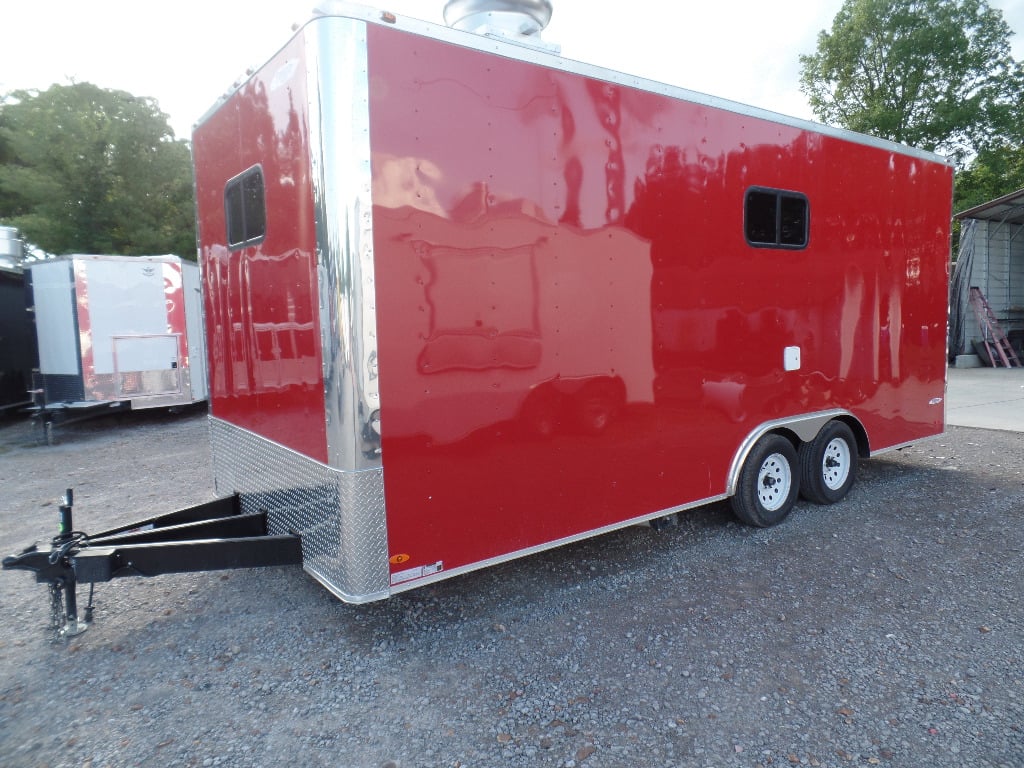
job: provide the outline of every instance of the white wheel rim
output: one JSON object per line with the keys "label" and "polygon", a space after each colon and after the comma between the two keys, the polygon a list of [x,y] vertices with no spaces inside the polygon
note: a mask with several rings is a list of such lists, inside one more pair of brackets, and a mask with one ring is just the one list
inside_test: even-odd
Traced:
{"label": "white wheel rim", "polygon": [[849,476],[851,465],[851,453],[849,443],[841,438],[833,438],[826,447],[822,462],[822,475],[825,486],[832,491],[840,489],[844,484]]}
{"label": "white wheel rim", "polygon": [[767,457],[761,466],[758,475],[757,490],[759,503],[768,511],[777,511],[787,500],[792,483],[792,476],[790,464],[781,453],[773,453]]}

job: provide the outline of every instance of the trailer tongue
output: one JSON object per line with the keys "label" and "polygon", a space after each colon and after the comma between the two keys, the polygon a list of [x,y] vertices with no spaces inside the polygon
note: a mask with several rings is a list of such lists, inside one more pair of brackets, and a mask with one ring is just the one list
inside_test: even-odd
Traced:
{"label": "trailer tongue", "polygon": [[[4,558],[2,568],[34,571],[38,583],[48,583],[51,603],[52,628],[57,639],[68,638],[85,632],[92,620],[94,583],[130,576],[150,577],[163,574],[301,564],[302,558],[300,537],[296,535],[272,535],[268,533],[266,512],[243,513],[237,494],[90,535],[73,528],[73,490],[68,488],[59,508],[59,533],[51,540],[48,552],[34,543],[19,554]],[[79,583],[90,585],[89,600],[80,616],[76,588]]]}

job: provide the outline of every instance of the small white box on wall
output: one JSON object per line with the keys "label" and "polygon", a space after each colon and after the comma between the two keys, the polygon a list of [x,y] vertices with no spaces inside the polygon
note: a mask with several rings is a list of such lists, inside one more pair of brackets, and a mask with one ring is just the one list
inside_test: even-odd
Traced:
{"label": "small white box on wall", "polygon": [[791,371],[799,370],[801,366],[801,348],[798,346],[789,346],[784,349],[784,371]]}

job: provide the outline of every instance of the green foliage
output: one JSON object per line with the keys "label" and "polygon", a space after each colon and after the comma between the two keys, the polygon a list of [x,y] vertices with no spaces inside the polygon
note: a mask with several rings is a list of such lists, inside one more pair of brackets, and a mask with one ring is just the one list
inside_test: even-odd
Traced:
{"label": "green foliage", "polygon": [[821,121],[952,156],[960,167],[982,150],[1011,140],[1019,143],[1024,123],[1024,68],[1011,57],[1009,39],[1012,33],[998,9],[991,9],[985,0],[845,0],[829,31],[819,33],[816,53],[801,56],[801,88]]}
{"label": "green foliage", "polygon": [[960,212],[989,201],[1024,188],[1024,144],[993,146],[981,151],[968,168],[956,174],[954,198],[954,212]]}
{"label": "green foliage", "polygon": [[19,228],[28,241],[52,254],[91,253],[130,255],[173,253],[195,259],[195,232],[192,175],[188,143],[175,139],[164,114],[153,99],[135,97],[125,92],[102,89],[87,82],[53,86],[45,91],[14,91],[0,101],[0,221]]}

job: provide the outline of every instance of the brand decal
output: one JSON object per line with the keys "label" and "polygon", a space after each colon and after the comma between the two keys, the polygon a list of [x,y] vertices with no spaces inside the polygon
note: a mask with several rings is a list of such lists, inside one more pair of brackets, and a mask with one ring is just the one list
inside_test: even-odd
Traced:
{"label": "brand decal", "polygon": [[443,570],[443,561],[439,561],[432,564],[412,568],[397,572],[391,575],[390,585],[395,585],[435,574]]}

